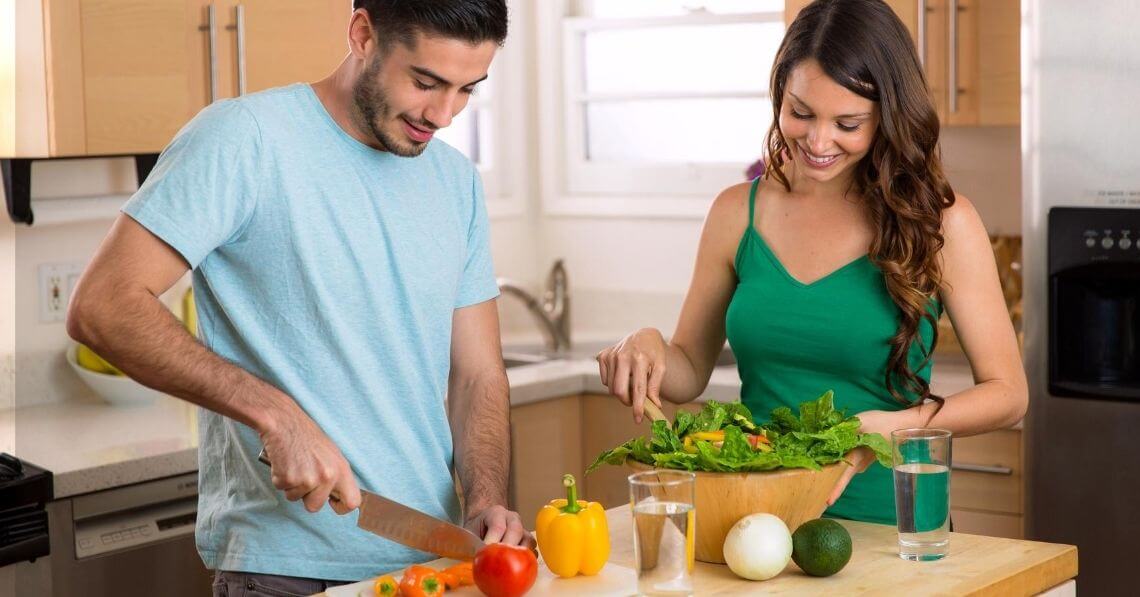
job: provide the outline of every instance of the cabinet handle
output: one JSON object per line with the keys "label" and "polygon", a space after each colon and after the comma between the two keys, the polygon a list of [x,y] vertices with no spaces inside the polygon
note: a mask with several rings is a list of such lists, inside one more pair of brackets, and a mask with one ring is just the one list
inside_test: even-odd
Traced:
{"label": "cabinet handle", "polygon": [[952,463],[950,469],[964,471],[985,473],[1003,475],[1012,475],[1013,471],[1011,467],[982,465],[966,463]]}
{"label": "cabinet handle", "polygon": [[217,79],[218,75],[216,45],[217,41],[216,13],[214,4],[207,5],[207,25],[198,27],[199,31],[204,31],[208,32],[209,87],[210,104],[217,100]]}
{"label": "cabinet handle", "polygon": [[959,5],[959,0],[949,0],[949,30],[950,48],[948,53],[949,89],[949,112],[955,115],[958,111],[958,97],[959,93],[958,84],[958,30],[959,26],[958,19],[959,12],[965,8]]}
{"label": "cabinet handle", "polygon": [[925,70],[926,62],[926,56],[927,0],[917,0],[917,47],[920,66]]}
{"label": "cabinet handle", "polygon": [[238,96],[245,95],[246,91],[246,66],[245,43],[245,28],[244,5],[238,4],[235,8],[235,24],[231,26],[227,26],[227,30],[235,30],[236,34],[238,81]]}

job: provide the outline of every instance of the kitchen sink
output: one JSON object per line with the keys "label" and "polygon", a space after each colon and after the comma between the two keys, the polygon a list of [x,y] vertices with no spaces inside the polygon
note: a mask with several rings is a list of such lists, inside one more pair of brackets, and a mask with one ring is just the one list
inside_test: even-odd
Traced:
{"label": "kitchen sink", "polygon": [[516,353],[510,352],[504,352],[503,356],[504,364],[507,369],[523,366],[541,363],[550,360],[549,357],[539,354]]}
{"label": "kitchen sink", "polygon": [[[593,358],[597,351],[610,345],[608,344],[585,344],[577,346],[567,353],[551,353],[537,347],[531,347],[509,348],[503,352],[504,364],[507,369],[567,358],[575,359],[580,358]],[[737,362],[730,346],[726,345],[716,360],[715,367],[736,367]]]}

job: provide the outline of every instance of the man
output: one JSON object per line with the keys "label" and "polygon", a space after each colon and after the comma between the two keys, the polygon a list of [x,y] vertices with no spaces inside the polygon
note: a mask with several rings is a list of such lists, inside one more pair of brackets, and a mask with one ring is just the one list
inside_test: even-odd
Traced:
{"label": "man", "polygon": [[[206,566],[217,571],[215,593],[237,588],[312,594],[337,581],[354,581],[428,557],[355,528],[360,485],[440,518],[460,520],[460,504],[450,470],[453,463],[463,492],[463,524],[489,541],[533,546],[517,514],[504,508],[509,464],[508,385],[501,358],[494,282],[481,184],[475,167],[458,152],[431,137],[463,109],[508,32],[505,0],[357,0],[348,33],[350,54],[328,78],[217,102],[198,115],[168,146],[151,175],[123,211],[78,284],[68,318],[68,331],[139,381],[201,406],[200,495],[196,540]],[[184,331],[157,298],[188,270],[192,268],[203,346]],[[256,460],[263,446],[272,460],[272,470]]]}

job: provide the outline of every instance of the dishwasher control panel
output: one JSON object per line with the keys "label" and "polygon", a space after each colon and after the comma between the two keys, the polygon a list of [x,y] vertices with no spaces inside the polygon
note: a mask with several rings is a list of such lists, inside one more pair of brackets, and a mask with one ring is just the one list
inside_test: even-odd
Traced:
{"label": "dishwasher control panel", "polygon": [[127,549],[194,533],[197,508],[196,473],[193,473],[75,498],[73,523],[76,558],[81,559]]}
{"label": "dishwasher control panel", "polygon": [[193,498],[115,515],[109,515],[93,519],[77,521],[75,527],[75,539],[76,557],[81,559],[193,533],[195,528],[197,499]]}

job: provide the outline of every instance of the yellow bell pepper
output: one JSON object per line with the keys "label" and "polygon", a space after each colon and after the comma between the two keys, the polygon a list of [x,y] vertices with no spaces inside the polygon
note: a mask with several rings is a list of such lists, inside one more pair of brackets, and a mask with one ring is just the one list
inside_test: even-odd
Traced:
{"label": "yellow bell pepper", "polygon": [[593,576],[601,570],[608,559],[610,551],[608,528],[604,511],[600,503],[577,500],[577,487],[573,475],[568,474],[563,477],[563,483],[567,490],[567,499],[554,500],[540,510],[537,516],[535,528],[539,550],[548,568],[558,576],[568,578],[578,575]]}

